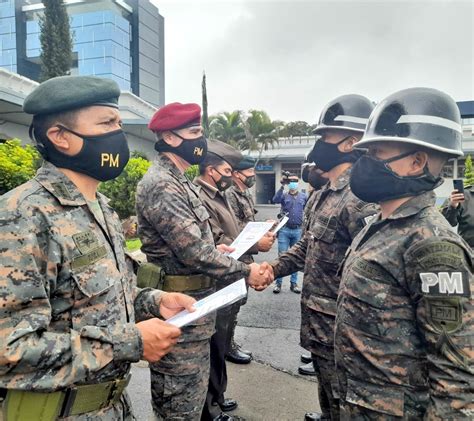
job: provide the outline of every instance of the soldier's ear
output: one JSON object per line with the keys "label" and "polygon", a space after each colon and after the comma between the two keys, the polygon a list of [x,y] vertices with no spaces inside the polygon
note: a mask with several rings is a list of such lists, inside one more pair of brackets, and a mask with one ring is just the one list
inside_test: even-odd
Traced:
{"label": "soldier's ear", "polygon": [[408,174],[406,174],[410,176],[413,175],[418,175],[422,174],[423,170],[427,164],[428,162],[428,155],[426,152],[422,151],[418,151],[413,154],[414,155],[409,156],[410,162],[410,169]]}
{"label": "soldier's ear", "polygon": [[66,151],[70,149],[70,137],[74,135],[58,126],[52,126],[47,130],[46,134],[48,138],[55,147],[61,151]]}
{"label": "soldier's ear", "polygon": [[341,145],[342,147],[342,152],[347,153],[352,151],[356,142],[358,141],[358,138],[355,136],[351,136]]}

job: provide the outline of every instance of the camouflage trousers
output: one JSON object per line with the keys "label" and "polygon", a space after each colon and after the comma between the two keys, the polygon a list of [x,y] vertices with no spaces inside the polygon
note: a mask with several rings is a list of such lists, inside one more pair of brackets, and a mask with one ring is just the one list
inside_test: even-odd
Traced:
{"label": "camouflage trousers", "polygon": [[312,354],[312,359],[318,381],[318,395],[323,419],[326,419],[336,421],[340,419],[339,410],[339,398],[336,373],[334,360],[323,358],[313,353]]}
{"label": "camouflage trousers", "polygon": [[[191,421],[200,419],[205,400],[208,387],[210,364],[210,339],[215,329],[215,312],[198,320],[182,328],[182,335],[174,349],[158,362],[150,365],[152,405],[157,420],[181,420]],[[191,295],[198,300],[212,293],[213,289],[207,289]]]}

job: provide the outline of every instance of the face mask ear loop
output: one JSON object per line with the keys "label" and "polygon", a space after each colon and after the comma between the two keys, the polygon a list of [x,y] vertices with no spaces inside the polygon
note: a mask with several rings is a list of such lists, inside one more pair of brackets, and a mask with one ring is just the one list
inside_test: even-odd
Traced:
{"label": "face mask ear loop", "polygon": [[345,137],[337,143],[334,145],[338,146],[344,142],[348,139],[352,137],[352,135],[350,135]]}

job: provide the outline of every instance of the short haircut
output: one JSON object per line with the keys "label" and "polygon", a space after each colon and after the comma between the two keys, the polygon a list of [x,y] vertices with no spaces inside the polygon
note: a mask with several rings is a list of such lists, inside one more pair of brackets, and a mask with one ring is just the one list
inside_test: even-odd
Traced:
{"label": "short haircut", "polygon": [[205,173],[206,168],[210,166],[215,167],[223,164],[227,162],[222,158],[212,153],[208,153],[205,158],[199,165],[199,171],[200,175],[204,175]]}
{"label": "short haircut", "polygon": [[52,127],[58,124],[61,124],[69,128],[74,128],[77,118],[78,110],[74,110],[61,113],[50,114],[44,115],[36,115],[34,116],[31,124],[34,131],[34,137],[36,141],[43,144],[49,140],[47,136],[47,131]]}

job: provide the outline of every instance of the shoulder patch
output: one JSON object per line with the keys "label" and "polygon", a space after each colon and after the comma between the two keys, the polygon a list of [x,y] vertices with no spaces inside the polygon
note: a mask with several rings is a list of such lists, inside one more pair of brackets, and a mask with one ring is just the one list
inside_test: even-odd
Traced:
{"label": "shoulder patch", "polygon": [[424,272],[419,274],[422,283],[421,290],[424,295],[436,297],[451,296],[455,296],[470,297],[471,293],[470,294],[469,274],[465,271],[442,271],[438,272]]}
{"label": "shoulder patch", "polygon": [[454,243],[447,241],[437,241],[426,244],[424,244],[419,247],[415,248],[411,254],[411,258],[415,261],[420,268],[428,271],[431,269],[439,267],[453,268],[454,269],[464,265],[464,259],[465,255],[462,247]]}

